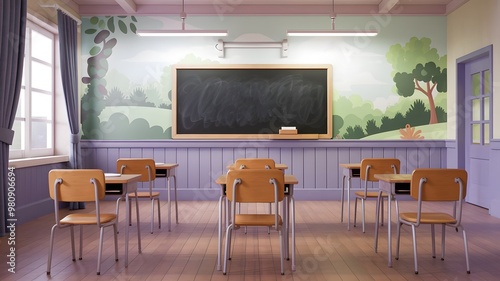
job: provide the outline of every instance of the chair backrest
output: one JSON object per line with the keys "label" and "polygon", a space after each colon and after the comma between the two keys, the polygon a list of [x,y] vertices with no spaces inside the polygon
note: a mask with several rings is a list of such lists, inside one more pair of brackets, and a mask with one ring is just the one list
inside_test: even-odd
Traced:
{"label": "chair backrest", "polygon": [[436,169],[428,168],[418,168],[413,171],[411,181],[410,194],[413,198],[419,200],[419,196],[422,201],[460,201],[465,198],[467,187],[467,172],[462,169],[454,169],[440,168]]}
{"label": "chair backrest", "polygon": [[55,200],[61,202],[87,202],[101,200],[105,197],[105,179],[103,171],[98,169],[54,169],[50,171],[48,176],[49,190],[50,197]]}
{"label": "chair backrest", "polygon": [[[227,173],[226,184],[226,195],[228,200],[236,202],[251,203],[273,203],[282,201],[284,197],[284,173],[278,169],[241,169],[239,170],[231,170]],[[276,184],[276,191],[274,187],[274,181]]]}
{"label": "chair backrest", "polygon": [[139,181],[144,182],[151,182],[156,179],[156,175],[155,160],[148,158],[119,158],[116,163],[116,168],[118,173],[123,174],[141,174],[141,177]]}
{"label": "chair backrest", "polygon": [[275,162],[273,159],[269,158],[242,158],[236,160],[234,165],[234,169],[275,169]]}
{"label": "chair backrest", "polygon": [[379,181],[373,176],[376,174],[400,174],[400,160],[396,158],[366,158],[361,160],[360,176],[361,180],[367,181]]}

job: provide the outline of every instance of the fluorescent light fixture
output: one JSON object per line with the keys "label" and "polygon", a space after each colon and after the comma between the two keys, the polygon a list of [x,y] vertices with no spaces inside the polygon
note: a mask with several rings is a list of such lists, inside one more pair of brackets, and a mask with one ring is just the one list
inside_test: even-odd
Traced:
{"label": "fluorescent light fixture", "polygon": [[182,12],[180,13],[180,17],[182,22],[182,26],[181,30],[137,30],[136,33],[141,36],[157,36],[184,37],[207,36],[227,36],[228,32],[225,30],[185,30],[185,20],[187,16],[185,9],[184,0],[182,2]]}
{"label": "fluorescent light fixture", "polygon": [[335,30],[335,19],[336,15],[334,11],[334,0],[332,0],[332,11],[330,15],[331,23],[331,30],[291,30],[287,31],[287,36],[309,36],[316,37],[349,36],[375,36],[379,33],[375,30]]}
{"label": "fluorescent light fixture", "polygon": [[141,36],[161,36],[180,37],[211,36],[227,36],[228,32],[225,30],[137,30],[137,34]]}
{"label": "fluorescent light fixture", "polygon": [[330,30],[290,30],[288,31],[287,32],[287,36],[313,36],[318,37],[341,36],[375,36],[377,35],[377,31],[372,31],[370,30],[364,31]]}

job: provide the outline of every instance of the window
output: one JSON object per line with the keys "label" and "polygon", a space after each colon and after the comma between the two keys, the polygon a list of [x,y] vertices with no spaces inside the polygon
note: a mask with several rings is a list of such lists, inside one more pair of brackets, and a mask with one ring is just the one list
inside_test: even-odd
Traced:
{"label": "window", "polygon": [[27,21],[24,67],[21,91],[17,110],[13,128],[15,132],[13,143],[10,147],[10,158],[12,159],[54,155],[54,98],[55,88],[55,34],[30,21]]}

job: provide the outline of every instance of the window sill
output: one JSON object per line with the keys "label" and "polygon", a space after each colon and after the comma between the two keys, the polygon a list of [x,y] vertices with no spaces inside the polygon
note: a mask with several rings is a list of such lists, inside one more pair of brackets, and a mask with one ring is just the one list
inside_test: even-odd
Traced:
{"label": "window sill", "polygon": [[9,167],[17,168],[21,168],[37,166],[57,163],[68,162],[69,160],[69,156],[67,155],[55,155],[57,156],[53,156],[39,157],[31,158],[15,159],[9,160]]}

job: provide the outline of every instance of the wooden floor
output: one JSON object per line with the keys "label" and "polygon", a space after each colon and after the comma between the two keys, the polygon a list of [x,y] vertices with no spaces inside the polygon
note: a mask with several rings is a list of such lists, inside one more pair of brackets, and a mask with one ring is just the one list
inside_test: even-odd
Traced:
{"label": "wooden floor", "polygon": [[[101,276],[96,275],[98,232],[95,227],[87,227],[84,232],[84,253],[83,260],[72,262],[71,257],[69,229],[57,230],[51,277],[46,274],[46,267],[50,230],[55,218],[51,215],[17,226],[15,233],[15,273],[9,273],[7,236],[0,239],[0,280],[170,280],[390,280],[500,280],[500,220],[489,216],[487,210],[471,205],[465,205],[463,224],[468,232],[471,273],[466,275],[462,236],[449,228],[447,232],[446,259],[442,261],[431,257],[429,227],[423,226],[417,230],[419,255],[419,275],[414,275],[411,233],[407,226],[403,232],[400,259],[394,260],[392,269],[387,266],[387,231],[386,224],[381,230],[378,254],[374,252],[374,201],[368,202],[366,233],[362,233],[360,225],[348,231],[346,222],[340,223],[340,201],[297,201],[296,206],[296,272],[290,270],[290,261],[285,261],[285,276],[280,275],[278,238],[276,233],[267,234],[267,228],[249,228],[247,235],[241,230],[236,231],[232,259],[229,263],[229,272],[226,276],[216,269],[217,243],[217,202],[208,201],[194,202],[181,201],[179,205],[179,224],[172,227],[172,231],[168,232],[166,226],[166,205],[163,201],[163,224],[161,230],[155,229],[154,234],[149,233],[150,205],[141,201],[142,255],[137,252],[137,230],[131,227],[131,242],[128,268],[124,268],[124,217],[119,220],[119,262],[114,261],[112,235],[109,228],[105,235]],[[103,204],[106,210],[113,211],[115,202],[108,201]],[[410,207],[414,202],[404,201],[400,203],[402,209]],[[88,212],[94,207],[88,204],[86,209],[79,212]],[[440,239],[435,247],[440,250]]]}

